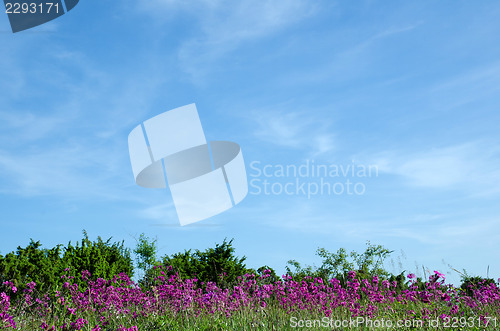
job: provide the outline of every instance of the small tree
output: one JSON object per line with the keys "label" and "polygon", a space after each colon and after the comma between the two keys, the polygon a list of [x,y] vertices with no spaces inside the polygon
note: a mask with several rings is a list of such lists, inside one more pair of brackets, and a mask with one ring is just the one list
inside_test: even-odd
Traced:
{"label": "small tree", "polygon": [[352,251],[348,255],[345,249],[341,248],[335,253],[331,253],[322,247],[317,250],[317,255],[323,258],[323,263],[319,270],[321,274],[327,277],[340,277],[346,275],[348,271],[355,270],[360,274],[371,276],[375,275],[384,277],[388,277],[390,275],[383,267],[383,262],[392,252],[380,245],[373,245],[367,240],[367,248],[362,254]]}
{"label": "small tree", "polygon": [[[293,280],[301,282],[304,278],[309,277],[313,278],[319,276],[318,269],[312,266],[307,266],[303,267],[298,261],[294,260],[290,260],[286,263],[289,265],[285,267],[286,271],[286,275],[287,274],[292,277]],[[290,267],[294,267],[293,271]]]}
{"label": "small tree", "polygon": [[287,265],[286,269],[288,274],[295,280],[299,281],[308,276],[312,278],[319,277],[326,279],[336,278],[342,282],[346,280],[348,271],[356,271],[358,278],[368,278],[376,275],[386,278],[391,275],[383,268],[383,262],[392,252],[380,245],[372,245],[368,240],[366,250],[362,254],[352,251],[349,253],[343,248],[339,248],[336,253],[332,253],[324,248],[319,248],[315,253],[323,259],[322,264],[319,268],[308,266],[302,267],[299,262],[292,260],[288,261],[288,264],[296,269],[293,272]]}
{"label": "small tree", "polygon": [[156,242],[157,244],[157,239],[151,239],[142,232],[139,238],[137,245],[133,252],[136,254],[136,258],[137,266],[139,269],[143,270],[145,274],[156,262],[157,247]]}

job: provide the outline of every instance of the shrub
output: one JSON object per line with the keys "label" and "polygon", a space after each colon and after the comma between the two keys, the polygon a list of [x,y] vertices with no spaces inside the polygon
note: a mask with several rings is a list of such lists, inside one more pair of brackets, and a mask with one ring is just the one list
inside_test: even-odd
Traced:
{"label": "shrub", "polygon": [[50,249],[42,248],[40,242],[31,240],[25,248],[18,247],[16,251],[0,257],[0,290],[3,290],[3,283],[8,281],[21,290],[25,289],[27,283],[35,282],[38,290],[48,292],[61,287],[68,277],[73,277],[75,283],[84,288],[86,283],[82,278],[82,271],[90,272],[90,279],[104,278],[109,279],[120,273],[125,273],[132,277],[133,267],[129,249],[124,248],[124,242],[118,243],[111,243],[111,238],[104,242],[99,236],[96,242],[89,241],[87,233],[83,231],[84,236],[80,245],[78,241],[74,247],[69,241],[67,248],[60,245]]}
{"label": "shrub", "polygon": [[3,282],[10,281],[19,289],[23,290],[28,282],[34,282],[38,285],[38,289],[48,290],[55,286],[59,281],[58,275],[64,269],[63,262],[61,258],[61,249],[59,245],[51,249],[42,249],[40,242],[31,240],[29,244],[24,248],[19,246],[15,252],[8,253],[5,257],[0,256],[0,291],[3,287]]}
{"label": "shrub", "polygon": [[465,271],[465,273],[462,277],[462,283],[460,287],[468,297],[473,297],[475,291],[480,289],[484,286],[488,286],[488,285],[492,284],[496,285],[495,280],[490,278],[485,278],[478,276],[469,276]]}
{"label": "shrub", "polygon": [[93,241],[89,240],[88,236],[85,230],[83,231],[84,237],[79,245],[78,241],[74,247],[70,242],[66,248],[62,258],[64,267],[70,269],[65,274],[79,279],[75,282],[80,286],[86,283],[80,280],[82,272],[86,270],[91,274],[90,279],[98,279],[96,278],[110,279],[114,276],[123,273],[127,274],[131,278],[133,274],[133,264],[130,253],[130,249],[124,247],[124,241],[111,243],[112,236],[105,241],[98,235],[97,241]]}
{"label": "shrub", "polygon": [[243,275],[250,271],[244,263],[247,257],[238,258],[235,254],[235,250],[232,245],[233,239],[228,242],[225,238],[222,244],[216,244],[216,248],[209,248],[204,251],[197,250],[194,252],[187,250],[181,253],[177,253],[170,256],[163,256],[163,266],[171,266],[174,272],[177,272],[181,279],[197,278],[199,282],[214,282],[220,286],[225,287],[236,281],[238,277]]}

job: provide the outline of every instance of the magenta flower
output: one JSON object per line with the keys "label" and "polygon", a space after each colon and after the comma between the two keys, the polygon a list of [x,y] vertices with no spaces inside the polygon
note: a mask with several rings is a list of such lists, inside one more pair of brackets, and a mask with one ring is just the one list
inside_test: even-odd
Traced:
{"label": "magenta flower", "polygon": [[445,275],[437,271],[434,271],[435,275],[439,278],[443,278],[441,279],[445,280]]}
{"label": "magenta flower", "polygon": [[[256,312],[261,316],[266,316],[275,309],[281,309],[287,313],[318,312],[327,317],[336,316],[339,309],[344,310],[354,318],[359,317],[379,318],[389,314],[404,314],[403,318],[421,318],[426,319],[447,318],[451,316],[486,316],[489,312],[484,308],[491,304],[496,309],[500,304],[500,290],[496,284],[484,284],[474,289],[473,295],[467,295],[453,286],[444,284],[444,275],[436,270],[430,282],[416,286],[414,274],[408,274],[407,278],[413,280],[407,285],[374,276],[370,279],[356,279],[356,271],[350,271],[345,282],[335,278],[325,281],[321,278],[304,277],[301,281],[294,281],[290,275],[284,275],[281,280],[271,281],[267,278],[249,274],[239,277],[235,284],[223,288],[213,282],[200,283],[193,279],[183,279],[170,268],[165,268],[166,273],[153,279],[154,286],[147,290],[142,289],[125,274],[116,275],[110,280],[101,279],[91,280],[87,272],[81,273],[86,285],[78,287],[68,276],[67,281],[54,297],[41,293],[24,292],[20,297],[20,303],[30,309],[25,311],[12,304],[7,293],[0,292],[0,329],[13,327],[15,319],[20,321],[18,328],[25,330],[25,317],[34,312],[29,318],[38,318],[36,325],[45,330],[64,330],[68,331],[85,330],[97,331],[102,330],[137,331],[144,327],[141,320],[150,316],[165,316],[195,318],[215,318],[236,316],[239,312]],[[7,289],[13,285],[4,283]],[[266,269],[262,275],[270,274]],[[34,283],[29,286],[35,288]]]}
{"label": "magenta flower", "polygon": [[3,284],[3,285],[8,287],[13,291],[11,292],[16,293],[17,291],[17,287],[15,287],[13,283],[9,281],[5,281]]}

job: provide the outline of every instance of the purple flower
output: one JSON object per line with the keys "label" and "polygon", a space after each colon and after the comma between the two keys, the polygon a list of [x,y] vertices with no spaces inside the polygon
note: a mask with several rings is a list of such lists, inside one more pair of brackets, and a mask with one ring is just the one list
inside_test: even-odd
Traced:
{"label": "purple flower", "polygon": [[434,271],[435,275],[439,278],[443,278],[441,279],[445,280],[445,275],[437,271]]}
{"label": "purple flower", "polygon": [[7,281],[3,283],[3,285],[9,287],[12,291],[14,293],[18,292],[17,291],[17,287],[15,287],[13,283],[9,281]]}
{"label": "purple flower", "polygon": [[88,270],[84,270],[83,272],[82,270],[82,280],[84,280],[88,279],[91,275],[91,274]]}

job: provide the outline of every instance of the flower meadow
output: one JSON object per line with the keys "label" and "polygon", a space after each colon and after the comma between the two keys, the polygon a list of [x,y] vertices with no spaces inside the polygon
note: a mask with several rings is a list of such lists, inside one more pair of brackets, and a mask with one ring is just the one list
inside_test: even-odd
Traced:
{"label": "flower meadow", "polygon": [[38,292],[35,282],[27,283],[24,290],[18,290],[11,281],[3,284],[7,290],[0,293],[0,328],[8,330],[115,330],[124,331],[147,330],[280,330],[311,329],[338,330],[357,329],[418,330],[422,329],[491,330],[500,329],[500,290],[496,283],[479,283],[467,292],[445,283],[444,275],[437,271],[425,282],[416,279],[413,274],[407,274],[405,281],[391,281],[374,276],[370,279],[363,279],[354,271],[350,271],[344,280],[306,277],[298,282],[287,274],[280,278],[272,277],[271,271],[266,269],[260,275],[246,274],[229,286],[223,288],[212,282],[201,282],[196,279],[183,279],[169,266],[154,266],[154,279],[149,284],[141,286],[122,273],[108,280],[100,278],[93,280],[89,271],[83,271],[80,276],[87,286],[80,289],[74,276],[59,275],[64,282],[62,286],[46,293]]}

